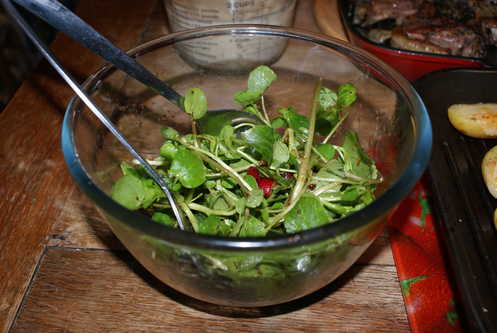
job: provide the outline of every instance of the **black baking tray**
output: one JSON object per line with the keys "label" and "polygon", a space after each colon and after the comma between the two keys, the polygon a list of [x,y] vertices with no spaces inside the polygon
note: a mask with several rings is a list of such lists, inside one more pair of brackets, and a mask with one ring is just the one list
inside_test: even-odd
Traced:
{"label": "black baking tray", "polygon": [[488,102],[497,103],[497,70],[456,69],[433,72],[415,81],[414,86],[424,101],[432,122],[433,130],[433,150],[428,172],[432,194],[432,205],[439,237],[447,255],[451,280],[454,285],[458,304],[462,313],[462,324],[468,332],[497,332],[497,234],[493,221],[493,213],[497,205],[497,200],[490,195],[484,182],[481,171],[481,162],[486,152],[496,144],[497,140],[487,140],[471,138],[459,133],[450,123],[447,116],[447,108],[452,104]]}

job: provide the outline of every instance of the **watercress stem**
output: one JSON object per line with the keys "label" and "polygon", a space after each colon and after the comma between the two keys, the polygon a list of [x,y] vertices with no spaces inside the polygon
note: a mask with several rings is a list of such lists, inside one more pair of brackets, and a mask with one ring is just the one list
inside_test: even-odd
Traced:
{"label": "watercress stem", "polygon": [[236,149],[236,152],[240,154],[242,157],[248,161],[253,164],[258,165],[259,163],[258,161],[249,155],[244,152],[243,149],[246,147],[240,147]]}
{"label": "watercress stem", "polygon": [[208,158],[217,165],[219,170],[226,173],[230,175],[239,183],[241,187],[244,192],[249,193],[253,190],[251,186],[241,177],[242,176],[218,157],[212,153],[198,147],[193,146],[182,140],[182,144],[186,146],[186,147],[199,153],[203,159],[207,157]]}
{"label": "watercress stem", "polygon": [[314,147],[312,147],[313,152],[324,162],[326,163],[327,161],[327,159]]}
{"label": "watercress stem", "polygon": [[198,147],[197,136],[198,135],[197,128],[197,122],[196,120],[192,118],[192,131],[193,141],[196,147],[197,145]]}
{"label": "watercress stem", "polygon": [[261,99],[261,105],[266,124],[270,125],[270,120],[266,109],[265,104],[264,96],[262,94]]}
{"label": "watercress stem", "polygon": [[277,215],[270,218],[270,222],[268,226],[266,227],[266,231],[270,230],[279,224],[282,219],[292,210],[298,201],[305,191],[304,190],[297,192],[297,195],[293,201],[288,200],[288,204],[286,204],[282,211]]}
{"label": "watercress stem", "polygon": [[[161,166],[165,164],[164,161],[165,160],[158,160],[144,159],[152,166]],[[135,165],[139,165],[142,163],[136,159],[133,159],[131,162]]]}
{"label": "watercress stem", "polygon": [[284,168],[270,168],[270,169],[279,171],[280,172],[295,173],[297,173],[297,170]]}
{"label": "watercress stem", "polygon": [[350,179],[339,177],[318,177],[314,176],[316,177],[312,177],[312,181],[313,180],[320,182],[326,182],[333,183],[338,184],[336,183],[345,184],[361,184],[365,182],[358,180],[354,179]]}
{"label": "watercress stem", "polygon": [[[257,165],[255,164],[248,164],[248,165],[241,167],[237,168],[233,168],[234,171],[239,172],[243,172],[247,170],[252,167],[254,167]],[[208,174],[205,176],[209,179],[216,179],[226,174],[221,172],[220,173],[216,173]]]}
{"label": "watercress stem", "polygon": [[298,162],[299,155],[298,150],[295,144],[295,133],[293,129],[289,128],[287,129],[288,137],[288,145],[290,153],[294,155]]}
{"label": "watercress stem", "polygon": [[327,136],[322,142],[323,144],[328,142],[331,138],[338,128],[342,123],[348,116],[349,114],[349,112],[346,112],[339,120],[335,126],[331,129],[329,134]]}
{"label": "watercress stem", "polygon": [[201,212],[206,214],[207,215],[230,216],[236,214],[236,210],[233,209],[228,211],[226,210],[222,210],[212,209],[202,205],[194,203],[193,204],[192,202],[188,204],[188,207],[192,210],[200,211]]}
{"label": "watercress stem", "polygon": [[307,184],[307,180],[311,173],[310,164],[310,159],[312,151],[316,120],[316,116],[319,104],[319,95],[322,84],[322,79],[319,79],[316,84],[313,99],[311,112],[309,120],[308,141],[307,139],[304,151],[304,155],[300,163],[296,182],[285,207],[282,212],[270,219],[270,223],[266,229],[269,230],[278,224],[293,208],[305,191],[305,187]]}
{"label": "watercress stem", "polygon": [[255,127],[255,124],[246,122],[247,123],[241,123],[237,125],[233,126],[233,128],[235,131],[240,128],[247,127],[251,127],[251,128]]}
{"label": "watercress stem", "polygon": [[311,156],[314,138],[316,121],[316,116],[319,105],[319,95],[322,84],[322,79],[320,78],[316,84],[313,99],[311,112],[309,120],[308,138],[305,145],[304,151],[304,155],[299,166],[299,168],[295,185],[290,196],[290,203],[295,202],[300,195],[304,188],[308,174],[308,171],[310,167],[310,158]]}
{"label": "watercress stem", "polygon": [[248,208],[246,208],[243,215],[240,216],[238,221],[237,221],[230,234],[231,237],[237,237],[240,232],[242,226],[248,219],[250,215],[250,212]]}
{"label": "watercress stem", "polygon": [[182,200],[178,202],[180,207],[188,218],[191,224],[194,231],[195,232],[197,233],[198,231],[198,222],[196,218],[186,203]]}

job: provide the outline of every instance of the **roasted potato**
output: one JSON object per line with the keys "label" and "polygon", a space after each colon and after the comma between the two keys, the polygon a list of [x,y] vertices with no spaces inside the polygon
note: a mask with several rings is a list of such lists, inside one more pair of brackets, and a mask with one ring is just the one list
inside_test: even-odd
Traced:
{"label": "roasted potato", "polygon": [[490,193],[497,199],[497,146],[495,146],[487,152],[484,157],[481,165],[482,173],[485,183]]}
{"label": "roasted potato", "polygon": [[459,104],[451,105],[448,109],[448,117],[451,124],[459,131],[468,136],[476,138],[497,138],[497,103],[478,103],[476,104]]}

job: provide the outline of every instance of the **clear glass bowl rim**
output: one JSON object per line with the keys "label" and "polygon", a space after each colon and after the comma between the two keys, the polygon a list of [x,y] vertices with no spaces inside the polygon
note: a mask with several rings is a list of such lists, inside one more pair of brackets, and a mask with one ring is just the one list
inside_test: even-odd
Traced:
{"label": "clear glass bowl rim", "polygon": [[[359,228],[384,215],[393,208],[408,194],[425,170],[429,162],[432,146],[432,127],[426,108],[420,97],[410,83],[396,71],[375,56],[346,42],[327,36],[293,28],[262,25],[224,25],[191,29],[163,36],[142,44],[128,51],[131,56],[139,56],[152,50],[182,41],[205,36],[233,34],[265,35],[287,37],[312,42],[338,51],[345,54],[353,54],[380,73],[387,75],[392,82],[396,83],[411,104],[416,140],[414,149],[406,168],[397,180],[390,185],[376,200],[364,208],[348,216],[330,224],[293,234],[260,238],[233,238],[204,235],[186,232],[159,224],[140,213],[128,210],[114,201],[92,181],[79,159],[75,144],[73,123],[76,115],[75,111],[80,101],[78,97],[73,97],[67,107],[62,126],[61,141],[64,158],[71,175],[84,193],[107,214],[136,230],[147,235],[164,241],[174,246],[210,250],[233,251],[250,251],[273,250],[303,246],[326,240]],[[99,85],[97,83],[116,69],[111,65],[105,65],[89,77],[82,85],[87,93]]]}

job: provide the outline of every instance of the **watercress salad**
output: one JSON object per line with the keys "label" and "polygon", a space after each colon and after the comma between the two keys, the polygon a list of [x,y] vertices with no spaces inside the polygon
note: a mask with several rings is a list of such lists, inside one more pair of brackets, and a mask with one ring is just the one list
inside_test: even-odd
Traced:
{"label": "watercress salad", "polygon": [[[235,126],[227,124],[217,133],[199,133],[196,122],[207,113],[207,98],[200,88],[192,88],[187,91],[183,100],[184,109],[192,118],[192,134],[182,135],[170,127],[161,129],[165,142],[160,149],[159,156],[150,162],[165,179],[186,219],[195,233],[233,237],[260,237],[269,235],[299,232],[333,222],[363,207],[373,201],[376,185],[381,181],[381,177],[373,161],[361,147],[356,131],[346,132],[342,144],[331,143],[338,128],[349,115],[349,107],[356,101],[356,88],[351,84],[343,84],[335,91],[323,86],[320,79],[316,84],[310,115],[306,117],[290,106],[278,109],[278,116],[270,120],[264,100],[264,93],[278,77],[269,66],[259,66],[249,73],[247,89],[236,93],[233,99],[247,112],[256,116],[257,122],[242,123]],[[174,227],[178,227],[166,197],[141,166],[123,162],[121,166],[122,176],[112,187],[112,199],[131,210],[138,210],[152,217],[152,221]]]}

